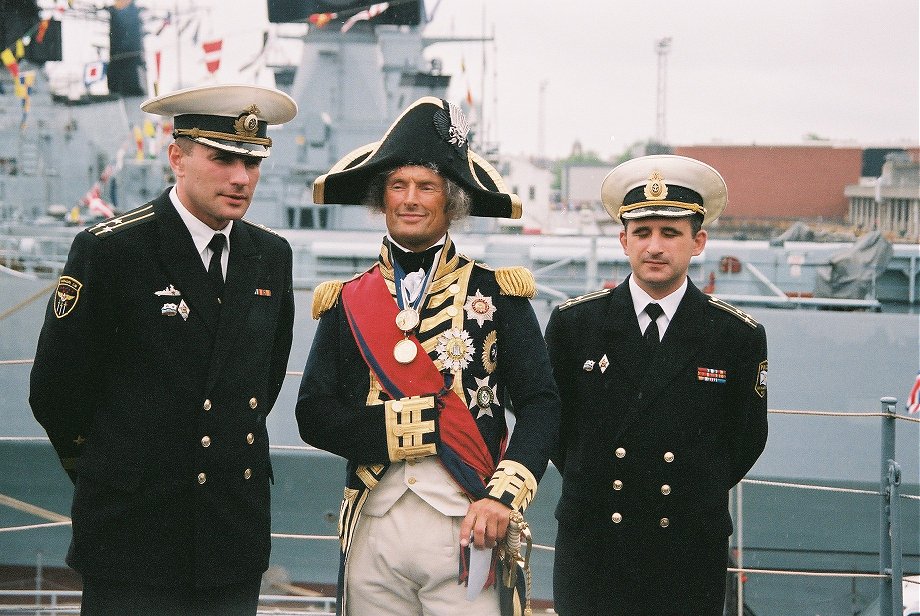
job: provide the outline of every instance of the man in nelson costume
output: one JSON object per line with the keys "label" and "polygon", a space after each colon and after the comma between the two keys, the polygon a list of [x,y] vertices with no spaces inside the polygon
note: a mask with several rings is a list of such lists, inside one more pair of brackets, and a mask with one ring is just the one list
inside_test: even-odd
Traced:
{"label": "man in nelson costume", "polygon": [[[320,320],[302,380],[296,414],[303,440],[349,460],[340,520],[341,554],[339,611],[343,614],[479,614],[519,613],[527,607],[516,541],[526,529],[522,514],[533,498],[547,462],[558,421],[558,396],[538,322],[529,301],[536,289],[531,272],[519,267],[492,269],[459,253],[447,231],[452,221],[463,215],[518,218],[521,208],[519,197],[505,191],[497,170],[469,149],[467,123],[458,106],[427,96],[408,107],[381,140],[352,152],[314,183],[314,202],[364,204],[384,212],[387,229],[376,265],[347,282],[324,282],[314,293],[313,316]],[[514,431],[509,432],[506,413],[515,417]]]}

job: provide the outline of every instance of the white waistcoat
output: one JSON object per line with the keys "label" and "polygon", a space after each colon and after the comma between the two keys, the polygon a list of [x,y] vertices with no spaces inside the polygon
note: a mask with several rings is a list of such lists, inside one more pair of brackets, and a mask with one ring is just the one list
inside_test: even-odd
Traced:
{"label": "white waistcoat", "polygon": [[471,502],[435,456],[429,456],[415,461],[392,463],[378,484],[369,493],[361,513],[373,516],[383,516],[406,490],[411,490],[423,500],[445,516],[465,516]]}

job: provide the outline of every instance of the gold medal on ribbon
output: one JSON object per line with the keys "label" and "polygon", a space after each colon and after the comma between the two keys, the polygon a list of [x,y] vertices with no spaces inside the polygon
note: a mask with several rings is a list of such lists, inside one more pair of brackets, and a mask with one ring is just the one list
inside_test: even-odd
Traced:
{"label": "gold medal on ribbon", "polygon": [[397,327],[402,331],[408,333],[417,327],[420,321],[419,313],[412,307],[400,310],[395,319]]}
{"label": "gold medal on ribbon", "polygon": [[393,353],[395,360],[402,364],[407,364],[412,362],[415,358],[417,354],[417,347],[414,341],[405,337],[404,339],[395,344]]}

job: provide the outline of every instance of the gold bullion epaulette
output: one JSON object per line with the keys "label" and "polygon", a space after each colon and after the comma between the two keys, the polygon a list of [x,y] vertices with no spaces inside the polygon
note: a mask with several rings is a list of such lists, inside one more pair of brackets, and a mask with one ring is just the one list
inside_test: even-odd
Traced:
{"label": "gold bullion epaulette", "polygon": [[312,312],[312,319],[317,320],[337,303],[344,283],[338,280],[321,282],[314,290],[311,313]]}
{"label": "gold bullion epaulette", "polygon": [[88,228],[87,231],[98,237],[103,238],[126,229],[137,225],[144,221],[153,219],[155,215],[152,204],[148,204],[134,210],[130,211],[123,215],[108,219]]}
{"label": "gold bullion epaulette", "polygon": [[[536,295],[536,288],[534,276],[526,267],[519,266],[495,268],[494,272],[501,294],[509,296],[532,298]],[[484,265],[485,269],[491,269]]]}
{"label": "gold bullion epaulette", "polygon": [[741,320],[752,328],[757,328],[758,324],[756,320],[748,314],[740,309],[722,300],[712,296],[709,296],[709,303],[715,307],[731,314]]}
{"label": "gold bullion epaulette", "polygon": [[240,220],[245,223],[263,230],[279,237],[283,237],[279,233],[268,227],[263,224],[251,221],[244,218]]}
{"label": "gold bullion epaulette", "polygon": [[595,291],[573,298],[568,299],[559,306],[560,311],[565,310],[581,303],[604,297],[610,293],[612,289],[607,288]]}

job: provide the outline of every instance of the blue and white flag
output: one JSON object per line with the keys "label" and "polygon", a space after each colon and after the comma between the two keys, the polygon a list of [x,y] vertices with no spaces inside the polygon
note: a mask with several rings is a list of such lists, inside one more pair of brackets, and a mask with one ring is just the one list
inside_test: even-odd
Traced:
{"label": "blue and white flag", "polygon": [[85,65],[84,70],[84,84],[88,86],[101,80],[105,77],[107,64],[100,60],[92,62]]}

